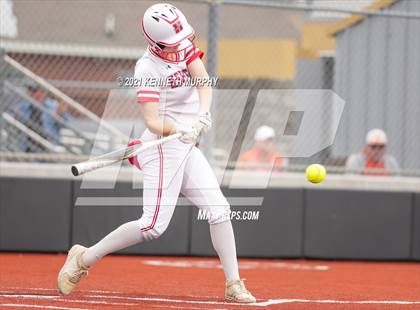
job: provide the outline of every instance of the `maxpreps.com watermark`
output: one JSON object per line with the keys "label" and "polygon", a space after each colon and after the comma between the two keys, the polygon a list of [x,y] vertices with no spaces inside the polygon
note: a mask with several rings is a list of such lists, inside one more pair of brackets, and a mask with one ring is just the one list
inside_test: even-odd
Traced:
{"label": "maxpreps.com watermark", "polygon": [[238,211],[230,210],[221,214],[216,213],[206,210],[199,209],[198,215],[197,216],[197,220],[204,220],[211,221],[211,220],[223,218],[233,220],[243,221],[250,220],[255,221],[259,219],[260,211]]}
{"label": "maxpreps.com watermark", "polygon": [[117,83],[119,87],[124,88],[154,87],[169,87],[173,88],[178,87],[201,87],[205,86],[210,87],[216,87],[219,79],[218,77],[202,78],[192,78],[186,75],[180,74],[180,75],[161,78],[148,77],[146,78],[123,77],[121,76],[117,77]]}

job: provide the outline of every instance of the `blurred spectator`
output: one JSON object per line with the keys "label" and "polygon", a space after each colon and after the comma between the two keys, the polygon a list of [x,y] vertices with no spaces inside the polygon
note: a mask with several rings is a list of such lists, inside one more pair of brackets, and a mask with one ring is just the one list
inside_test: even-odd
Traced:
{"label": "blurred spectator", "polygon": [[393,156],[386,154],[386,150],[388,141],[387,137],[384,131],[380,129],[371,129],[366,136],[366,145],[363,151],[349,156],[346,163],[346,172],[367,175],[384,175],[399,174],[399,167],[397,161]]}
{"label": "blurred spectator", "polygon": [[[46,92],[37,85],[30,84],[26,85],[28,93],[36,102],[38,104],[42,105],[45,109],[51,113],[43,112],[30,102],[24,99],[19,102],[15,111],[16,118],[27,127],[43,138],[54,144],[59,144],[60,140],[60,131],[62,124],[58,122],[54,116],[60,117],[66,121],[70,121],[71,117],[64,102],[60,102],[53,98],[48,96]],[[43,151],[45,148],[32,138],[26,136],[21,138],[18,144],[18,150],[25,152],[36,152]]]}
{"label": "blurred spectator", "polygon": [[[60,138],[60,130],[62,126],[56,119],[47,113],[42,113],[41,117],[41,121],[47,140],[55,144],[59,144]],[[71,117],[70,113],[67,110],[67,106],[64,102],[60,102],[52,98],[47,96],[44,100],[43,104],[46,109],[54,115],[62,118],[66,121],[70,121]]]}
{"label": "blurred spectator", "polygon": [[275,149],[274,142],[275,132],[273,128],[268,126],[260,126],[256,131],[254,137],[255,143],[253,147],[249,150],[242,154],[239,159],[239,167],[241,168],[261,170],[262,171],[266,170],[270,170],[270,166],[274,164],[274,171],[279,171],[287,166],[287,161],[278,154]]}
{"label": "blurred spectator", "polygon": [[[24,124],[28,128],[43,137],[45,136],[42,124],[41,117],[41,111],[28,101],[23,98],[18,104],[15,113],[17,120]],[[43,151],[44,147],[32,138],[26,136],[18,141],[18,150],[25,152],[36,152]],[[28,94],[39,104],[42,104],[46,97],[46,93],[40,88],[37,85],[30,84],[26,85]]]}

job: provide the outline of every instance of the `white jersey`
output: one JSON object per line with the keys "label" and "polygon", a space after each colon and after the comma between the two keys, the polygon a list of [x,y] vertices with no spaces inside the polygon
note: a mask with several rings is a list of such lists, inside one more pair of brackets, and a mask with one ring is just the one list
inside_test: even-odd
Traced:
{"label": "white jersey", "polygon": [[175,123],[187,125],[192,125],[198,119],[199,103],[199,99],[198,92],[195,86],[183,85],[190,77],[187,65],[198,57],[202,58],[203,54],[197,47],[195,50],[191,50],[191,56],[185,61],[177,63],[166,62],[160,58],[152,54],[148,48],[145,53],[136,63],[134,78],[139,85],[137,89],[137,101],[140,105],[145,102],[159,102],[159,114],[162,118]]}

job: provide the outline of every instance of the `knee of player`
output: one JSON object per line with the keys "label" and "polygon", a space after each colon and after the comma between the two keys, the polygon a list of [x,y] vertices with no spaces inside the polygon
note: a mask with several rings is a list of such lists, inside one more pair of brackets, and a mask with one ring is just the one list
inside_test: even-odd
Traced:
{"label": "knee of player", "polygon": [[227,221],[229,221],[231,216],[231,211],[230,206],[228,203],[225,205],[221,205],[213,207],[209,213],[208,219],[208,223],[211,225],[221,223]]}
{"label": "knee of player", "polygon": [[159,237],[166,231],[167,225],[157,225],[155,226],[151,229],[152,233],[154,236],[154,238],[158,238]]}
{"label": "knee of player", "polygon": [[208,219],[208,223],[211,225],[219,224],[225,222],[230,221],[230,211],[219,216],[213,217]]}
{"label": "knee of player", "polygon": [[223,201],[224,202],[210,207],[211,212],[217,213],[220,214],[227,213],[231,211],[229,202],[226,199]]}
{"label": "knee of player", "polygon": [[159,225],[154,225],[145,229],[142,230],[143,235],[144,233],[144,238],[149,241],[152,240],[159,238],[162,234],[166,231],[167,225],[157,224]]}

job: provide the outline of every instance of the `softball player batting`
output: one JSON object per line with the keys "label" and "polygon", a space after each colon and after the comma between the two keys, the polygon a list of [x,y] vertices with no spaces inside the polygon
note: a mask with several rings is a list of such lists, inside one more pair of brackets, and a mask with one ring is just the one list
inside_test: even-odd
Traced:
{"label": "softball player batting", "polygon": [[[212,99],[212,88],[204,84],[197,86],[184,83],[190,79],[208,79],[208,75],[202,61],[203,53],[194,46],[194,31],[180,10],[169,4],[156,4],[147,9],[142,20],[143,33],[149,44],[147,51],[138,61],[135,68],[135,78],[139,83],[137,98],[147,128],[140,139],[131,143],[139,143],[155,140],[176,133],[181,133],[180,138],[147,150],[130,159],[131,163],[143,171],[143,213],[140,219],[123,224],[90,248],[75,244],[69,251],[67,259],[58,276],[58,287],[61,293],[69,294],[93,265],[106,255],[136,244],[158,238],[166,230],[173,214],[180,192],[209,215],[211,240],[223,267],[226,278],[225,300],[252,304],[256,300],[246,288],[239,275],[234,235],[229,215],[230,207],[220,188],[212,169],[199,149],[194,146],[199,135],[211,127],[210,107]],[[162,86],[155,81],[168,81]]]}

